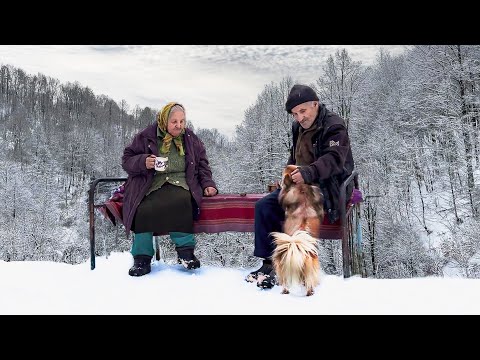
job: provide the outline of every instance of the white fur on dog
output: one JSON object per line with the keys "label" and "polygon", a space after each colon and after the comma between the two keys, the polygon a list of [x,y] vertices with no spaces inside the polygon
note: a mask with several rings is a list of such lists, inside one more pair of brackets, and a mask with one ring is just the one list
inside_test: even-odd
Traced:
{"label": "white fur on dog", "polygon": [[298,230],[291,236],[285,233],[277,232],[273,232],[272,235],[274,237],[276,246],[272,258],[275,259],[276,273],[280,283],[284,288],[288,289],[294,286],[304,286],[308,289],[312,289],[319,284],[318,270],[319,271],[318,255],[317,240],[306,231]]}

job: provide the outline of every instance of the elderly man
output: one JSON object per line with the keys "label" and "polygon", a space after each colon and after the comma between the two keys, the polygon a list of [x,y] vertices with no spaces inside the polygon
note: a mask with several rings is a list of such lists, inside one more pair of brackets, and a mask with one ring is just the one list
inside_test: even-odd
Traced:
{"label": "elderly man", "polygon": [[[319,186],[323,193],[325,214],[332,223],[338,219],[340,212],[340,207],[347,204],[339,204],[340,185],[353,171],[354,165],[348,133],[344,120],[321,104],[315,91],[309,86],[296,84],[291,89],[285,105],[286,111],[294,117],[292,127],[293,143],[287,164],[294,164],[301,167],[292,173],[292,179],[297,184],[305,183]],[[255,209],[255,244],[254,255],[263,259],[263,264],[258,270],[251,272],[245,279],[250,282],[256,282],[258,278],[257,286],[265,289],[274,287],[276,281],[271,259],[274,248],[274,244],[270,232],[281,232],[281,225],[285,218],[284,211],[279,204],[278,200],[279,188],[257,202]],[[348,200],[353,189],[353,185],[346,191]]]}

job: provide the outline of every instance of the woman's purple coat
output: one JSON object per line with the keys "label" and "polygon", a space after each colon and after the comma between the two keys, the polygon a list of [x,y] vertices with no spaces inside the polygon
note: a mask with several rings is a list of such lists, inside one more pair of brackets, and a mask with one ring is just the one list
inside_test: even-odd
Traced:
{"label": "woman's purple coat", "polygon": [[[152,154],[159,156],[157,144],[157,123],[150,125],[136,135],[130,145],[125,148],[122,158],[122,166],[128,175],[128,179],[125,185],[125,191],[123,209],[123,218],[127,234],[129,234],[136,210],[141,201],[152,184],[155,171],[154,169],[147,169],[145,163],[148,156]],[[198,208],[194,215],[194,219],[198,218],[202,202],[203,190],[207,187],[217,187],[212,178],[212,174],[206,154],[205,148],[201,140],[189,129],[186,127],[184,137],[185,160],[186,166],[186,181],[192,195]]]}

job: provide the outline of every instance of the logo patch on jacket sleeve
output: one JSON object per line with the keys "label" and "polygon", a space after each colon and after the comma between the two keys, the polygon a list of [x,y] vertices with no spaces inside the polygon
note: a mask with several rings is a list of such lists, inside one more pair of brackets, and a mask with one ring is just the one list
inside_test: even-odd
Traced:
{"label": "logo patch on jacket sleeve", "polygon": [[329,145],[330,147],[335,146],[339,146],[339,141],[330,140]]}

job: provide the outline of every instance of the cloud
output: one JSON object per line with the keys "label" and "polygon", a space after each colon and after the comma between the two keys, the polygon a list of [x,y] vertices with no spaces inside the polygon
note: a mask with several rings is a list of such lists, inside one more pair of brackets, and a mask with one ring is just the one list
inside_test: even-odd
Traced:
{"label": "cloud", "polygon": [[354,60],[361,61],[367,65],[372,64],[379,49],[383,47],[395,54],[405,51],[403,46],[359,45],[198,45],[77,45],[70,46],[56,45],[41,46],[13,45],[1,45],[0,51],[1,64],[9,64],[34,74],[39,72],[66,82],[78,81],[81,85],[90,87],[97,95],[104,94],[116,101],[126,100],[131,109],[137,106],[159,109],[169,101],[179,101],[187,107],[189,118],[196,127],[216,128],[227,136],[232,136],[236,127],[243,119],[244,111],[254,103],[266,84],[279,81],[287,75],[300,82],[312,83],[321,75],[321,67],[328,56],[345,47]]}

